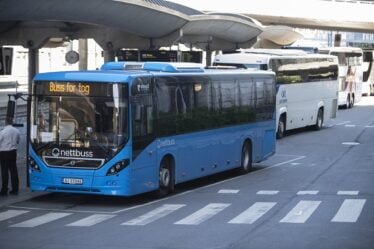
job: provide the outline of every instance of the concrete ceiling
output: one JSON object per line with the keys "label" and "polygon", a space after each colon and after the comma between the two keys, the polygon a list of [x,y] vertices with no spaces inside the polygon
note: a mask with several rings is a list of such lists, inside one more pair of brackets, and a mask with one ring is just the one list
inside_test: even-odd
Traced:
{"label": "concrete ceiling", "polygon": [[343,31],[350,32],[365,32],[372,33],[374,30],[374,22],[370,21],[354,21],[334,20],[330,20],[318,18],[295,17],[285,16],[266,15],[260,14],[249,14],[247,15],[259,21],[265,25],[286,25],[291,27],[304,28],[316,29],[329,30]]}
{"label": "concrete ceiling", "polygon": [[146,49],[172,45],[178,42],[189,43],[201,48],[220,49],[234,49],[240,47],[249,47],[254,44],[256,38],[262,31],[262,27],[244,18],[238,16],[216,15],[205,14],[187,7],[161,0],[37,0],[0,0],[0,45],[22,45],[26,47],[41,47],[50,37],[59,37],[68,39],[87,38],[93,38],[105,49],[116,49],[125,47]]}

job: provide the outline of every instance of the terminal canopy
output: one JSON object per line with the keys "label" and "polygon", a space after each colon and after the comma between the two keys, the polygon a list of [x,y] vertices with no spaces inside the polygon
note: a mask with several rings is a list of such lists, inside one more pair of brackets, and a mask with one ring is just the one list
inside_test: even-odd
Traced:
{"label": "terminal canopy", "polygon": [[0,45],[22,45],[26,47],[41,47],[52,37],[60,37],[66,40],[84,38],[93,38],[105,49],[133,48],[150,49],[181,43],[187,43],[193,46],[212,49],[235,49],[241,47],[249,47],[254,44],[256,38],[262,31],[261,27],[247,18],[218,14],[208,14],[174,3],[160,0],[39,0],[1,0],[0,5]]}

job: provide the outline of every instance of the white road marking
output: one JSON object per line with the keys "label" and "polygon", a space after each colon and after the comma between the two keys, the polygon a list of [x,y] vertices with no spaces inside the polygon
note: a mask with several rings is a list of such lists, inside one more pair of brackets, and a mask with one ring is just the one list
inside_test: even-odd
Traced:
{"label": "white road marking", "polygon": [[222,211],[226,208],[232,204],[224,203],[210,203],[210,204],[183,219],[174,223],[174,224],[183,225],[198,225],[214,216],[215,215]]}
{"label": "white road marking", "polygon": [[344,142],[341,144],[345,145],[354,146],[356,145],[360,145],[360,143],[356,142]]}
{"label": "white road marking", "polygon": [[[263,170],[272,168],[280,166],[286,164],[299,160],[300,160],[306,157],[307,156],[301,156],[299,157],[298,157],[294,159],[293,159],[283,162],[273,165],[263,169]],[[258,172],[257,170],[256,172]]]}
{"label": "white road marking", "polygon": [[296,166],[296,165],[300,165],[302,163],[291,163],[291,165]]}
{"label": "white road marking", "polygon": [[336,126],[343,125],[350,123],[350,121],[346,121],[344,122],[343,122],[336,124]]}
{"label": "white road marking", "polygon": [[8,210],[4,212],[1,212],[0,215],[0,221],[2,221],[13,218],[14,217],[24,214],[29,212],[30,211],[20,210]]}
{"label": "white road marking", "polygon": [[256,203],[233,219],[228,222],[228,223],[235,224],[252,224],[266,213],[273,207],[276,205],[276,202],[256,202]]}
{"label": "white road marking", "polygon": [[[127,208],[122,209],[112,212],[107,212],[113,214],[120,213],[139,208],[146,206],[148,206],[159,202],[177,198],[178,197],[191,193],[212,187],[221,184],[235,180],[239,179],[240,178],[246,177],[246,175],[242,175],[235,177],[218,182],[198,188],[191,190],[178,194],[168,197],[150,202]],[[265,170],[272,169],[270,168],[276,167],[292,162],[303,159],[307,156],[298,156],[299,157],[290,160],[275,164],[260,170],[255,171],[251,173],[252,175],[260,173]],[[282,156],[296,156],[296,155],[277,154],[277,156],[281,155]]]}
{"label": "white road marking", "polygon": [[[125,212],[147,206],[173,199],[192,193],[218,185],[228,182],[236,180],[240,178],[246,177],[248,175],[241,175],[235,177],[204,186],[202,187],[187,191],[164,198],[131,207],[125,208],[110,212],[103,212],[88,210],[90,211],[82,210],[68,210],[74,213],[90,213],[115,214]],[[263,171],[299,160],[303,159],[307,156],[301,156],[285,154],[277,154],[273,156],[298,157],[293,159],[272,165],[250,173],[254,175],[262,172]],[[32,210],[41,210],[53,212],[66,211],[66,210],[55,209],[37,208],[31,208],[23,206],[14,206],[13,204],[12,208],[20,208]]]}
{"label": "white road marking", "polygon": [[316,195],[320,192],[318,191],[299,191],[298,190],[297,195]]}
{"label": "white road marking", "polygon": [[334,222],[356,222],[358,219],[362,211],[364,204],[365,206],[366,199],[345,199],[343,203],[334,217],[331,221]]}
{"label": "white road marking", "polygon": [[185,204],[165,204],[145,214],[133,219],[126,222],[122,223],[122,225],[145,225],[157,220],[185,206]]}
{"label": "white road marking", "polygon": [[218,191],[218,193],[223,194],[235,194],[239,193],[239,190],[229,189],[222,189]]}
{"label": "white road marking", "polygon": [[72,223],[66,225],[66,226],[70,226],[87,227],[92,226],[104,221],[112,218],[116,216],[115,215],[99,214],[95,214],[85,218]]}
{"label": "white road marking", "polygon": [[286,223],[305,223],[313,213],[318,207],[320,205],[321,201],[301,201],[279,222]]}
{"label": "white road marking", "polygon": [[356,125],[347,125],[349,124],[345,125],[345,127],[356,127]]}
{"label": "white road marking", "polygon": [[359,191],[339,191],[338,190],[337,195],[358,195],[359,193]]}
{"label": "white road marking", "polygon": [[374,126],[370,125],[366,125],[368,126],[365,126],[365,128],[374,128]]}
{"label": "white road marking", "polygon": [[270,190],[272,191],[268,190],[261,190],[259,191],[255,194],[262,195],[275,195],[279,193],[279,191],[274,191]]}
{"label": "white road marking", "polygon": [[56,213],[52,212],[29,220],[19,223],[13,225],[10,227],[21,227],[30,228],[45,224],[62,218],[72,214],[73,213]]}

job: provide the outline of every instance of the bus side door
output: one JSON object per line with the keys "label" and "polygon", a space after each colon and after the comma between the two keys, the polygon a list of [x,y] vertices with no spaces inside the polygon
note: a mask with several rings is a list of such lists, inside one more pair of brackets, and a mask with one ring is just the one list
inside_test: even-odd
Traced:
{"label": "bus side door", "polygon": [[136,192],[143,192],[151,190],[157,187],[158,179],[155,166],[157,163],[157,146],[155,141],[155,137],[153,121],[154,112],[153,107],[153,101],[151,85],[152,77],[145,77],[143,78],[135,78],[132,87],[131,105],[132,143],[132,159],[133,163],[132,172],[133,180],[137,189]]}

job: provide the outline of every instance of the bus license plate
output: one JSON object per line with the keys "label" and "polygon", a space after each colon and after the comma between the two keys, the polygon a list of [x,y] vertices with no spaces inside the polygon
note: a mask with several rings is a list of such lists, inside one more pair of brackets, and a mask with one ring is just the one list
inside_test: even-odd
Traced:
{"label": "bus license plate", "polygon": [[63,178],[62,181],[65,184],[78,185],[82,185],[83,183],[83,179],[79,178]]}

